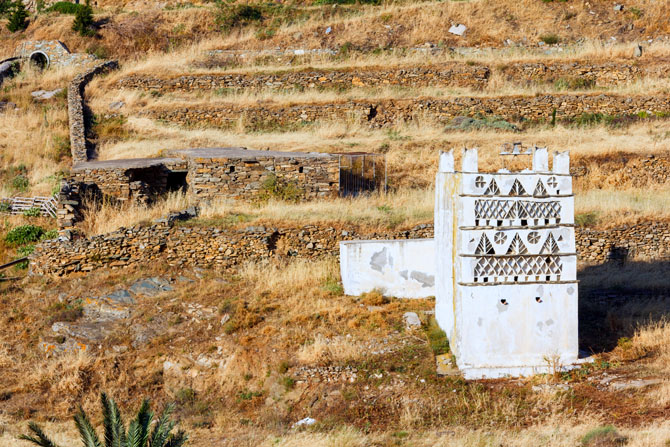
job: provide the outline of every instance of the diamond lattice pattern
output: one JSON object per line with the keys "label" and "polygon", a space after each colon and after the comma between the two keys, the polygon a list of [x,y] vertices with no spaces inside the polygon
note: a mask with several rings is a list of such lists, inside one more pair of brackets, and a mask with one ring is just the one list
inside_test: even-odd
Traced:
{"label": "diamond lattice pattern", "polygon": [[477,261],[474,273],[475,279],[487,277],[526,276],[555,275],[560,275],[562,272],[562,265],[560,256],[551,256],[523,255],[512,257],[503,257],[487,256],[477,257]]}
{"label": "diamond lattice pattern", "polygon": [[483,200],[475,200],[475,218],[480,219],[495,219],[499,220],[506,219],[527,218],[531,219],[535,218],[540,219],[555,219],[560,218],[561,206],[560,201],[553,201],[539,202],[520,200],[521,201],[481,199]]}

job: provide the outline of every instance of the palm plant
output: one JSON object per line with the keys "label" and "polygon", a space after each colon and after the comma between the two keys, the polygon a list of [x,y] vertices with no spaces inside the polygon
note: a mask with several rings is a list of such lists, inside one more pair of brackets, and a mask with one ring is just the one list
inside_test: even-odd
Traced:
{"label": "palm plant", "polygon": [[[182,430],[172,433],[173,428],[176,424],[170,417],[175,408],[174,404],[168,404],[158,418],[152,430],[150,430],[154,414],[150,409],[149,401],[145,398],[135,418],[130,423],[126,432],[121,414],[115,401],[104,393],[101,393],[101,403],[103,416],[104,438],[104,447],[181,447],[185,444],[188,438],[187,434]],[[78,413],[73,417],[84,447],[103,447],[102,443],[86,414],[80,406]],[[19,438],[33,443],[41,447],[57,447],[59,446],[49,439],[39,425],[30,421],[29,426],[32,435],[20,435]]]}

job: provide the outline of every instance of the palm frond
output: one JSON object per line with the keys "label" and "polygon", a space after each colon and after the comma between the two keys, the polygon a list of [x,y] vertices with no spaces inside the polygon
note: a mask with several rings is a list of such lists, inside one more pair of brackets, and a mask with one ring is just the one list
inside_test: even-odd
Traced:
{"label": "palm frond", "polygon": [[80,406],[79,412],[74,416],[74,420],[81,437],[84,447],[103,447],[95,431],[86,414]]}
{"label": "palm frond", "polygon": [[188,436],[185,431],[179,430],[177,433],[171,434],[169,438],[163,447],[181,447],[188,441]]}
{"label": "palm frond", "polygon": [[130,423],[126,440],[126,447],[146,447],[149,435],[149,427],[153,417],[153,412],[150,411],[149,401],[145,399],[135,419]]}
{"label": "palm frond", "polygon": [[103,392],[101,395],[101,403],[103,414],[103,422],[105,434],[105,447],[123,447],[125,440],[125,429],[122,417],[115,401]]}
{"label": "palm frond", "polygon": [[149,439],[149,447],[163,447],[170,435],[171,430],[175,427],[175,422],[170,421],[170,417],[175,408],[175,404],[171,403],[165,407],[152,431],[152,433]]}
{"label": "palm frond", "polygon": [[31,421],[28,425],[29,429],[33,432],[35,436],[32,436],[24,434],[19,435],[19,439],[31,442],[41,447],[59,447],[55,443],[48,438],[39,425]]}

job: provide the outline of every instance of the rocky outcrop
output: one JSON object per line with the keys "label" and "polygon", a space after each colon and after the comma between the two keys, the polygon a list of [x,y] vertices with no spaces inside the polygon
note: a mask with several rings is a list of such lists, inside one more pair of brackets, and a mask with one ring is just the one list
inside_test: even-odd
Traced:
{"label": "rocky outcrop", "polygon": [[[235,229],[207,228],[171,226],[167,223],[158,223],[144,227],[122,228],[112,233],[73,241],[47,241],[38,245],[30,260],[30,273],[35,274],[62,276],[73,272],[90,271],[100,268],[118,268],[161,261],[173,266],[213,266],[223,269],[231,269],[243,262],[296,257],[307,259],[339,255],[339,240],[427,238],[433,236],[433,225],[421,225],[407,230],[370,232],[350,226],[346,230],[313,225],[289,228],[275,228],[257,226]],[[576,245],[580,262],[592,264],[602,263],[614,260],[621,261],[629,258],[640,259],[670,259],[670,223],[666,222],[649,223],[606,230],[597,230],[586,228],[576,228]]]}
{"label": "rocky outcrop", "polygon": [[13,77],[18,70],[19,66],[19,58],[11,58],[0,61],[0,86],[2,85],[4,80]]}

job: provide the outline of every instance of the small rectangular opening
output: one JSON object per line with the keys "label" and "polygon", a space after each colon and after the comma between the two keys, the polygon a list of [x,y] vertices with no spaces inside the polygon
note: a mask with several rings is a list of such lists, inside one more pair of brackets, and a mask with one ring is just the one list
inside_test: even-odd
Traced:
{"label": "small rectangular opening", "polygon": [[300,166],[298,170],[299,173],[303,173],[303,166]]}
{"label": "small rectangular opening", "polygon": [[525,219],[521,219],[521,226],[527,226],[527,220]]}
{"label": "small rectangular opening", "polygon": [[234,173],[235,171],[235,166],[230,166],[229,169],[229,173]]}

